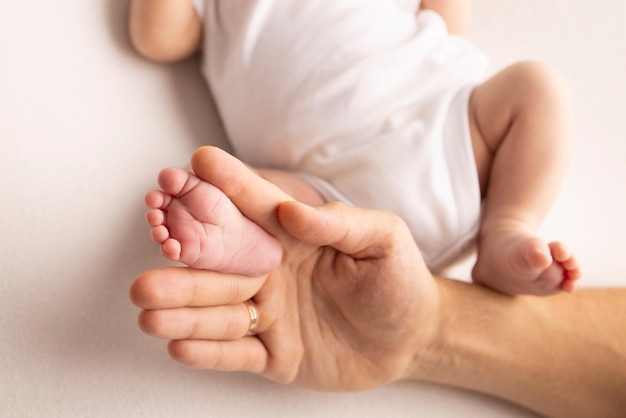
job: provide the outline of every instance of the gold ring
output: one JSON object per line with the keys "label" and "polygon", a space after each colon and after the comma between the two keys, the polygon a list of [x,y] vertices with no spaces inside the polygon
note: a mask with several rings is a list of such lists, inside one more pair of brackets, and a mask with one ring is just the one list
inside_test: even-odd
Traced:
{"label": "gold ring", "polygon": [[253,301],[250,299],[246,301],[245,300],[244,304],[248,310],[248,311],[250,318],[250,324],[248,330],[248,334],[253,335],[256,328],[258,324],[258,312],[256,306]]}

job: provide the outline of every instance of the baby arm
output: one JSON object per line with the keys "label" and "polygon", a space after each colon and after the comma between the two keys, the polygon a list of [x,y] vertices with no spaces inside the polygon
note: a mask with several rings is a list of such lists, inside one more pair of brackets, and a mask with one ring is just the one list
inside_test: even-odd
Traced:
{"label": "baby arm", "polygon": [[130,5],[129,30],[131,41],[135,49],[143,56],[154,61],[165,62],[175,62],[188,57],[197,51],[201,43],[202,35],[202,24],[194,8],[191,0],[131,0]]}
{"label": "baby arm", "polygon": [[449,34],[459,34],[465,31],[469,26],[471,22],[471,0],[422,0],[420,7],[420,10],[431,10],[436,12],[443,18],[447,25]]}

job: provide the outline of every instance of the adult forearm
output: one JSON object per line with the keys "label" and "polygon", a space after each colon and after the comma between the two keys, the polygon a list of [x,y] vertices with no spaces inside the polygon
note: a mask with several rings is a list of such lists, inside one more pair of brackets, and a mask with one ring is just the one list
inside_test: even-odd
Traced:
{"label": "adult forearm", "polygon": [[442,297],[441,332],[437,340],[426,353],[422,353],[412,378],[465,388],[497,396],[551,417],[618,417],[626,410],[626,289],[600,290],[583,290],[571,295],[561,295],[547,298],[525,297],[507,297],[475,285],[441,279],[439,283]]}
{"label": "adult forearm", "polygon": [[150,59],[158,61],[175,61],[191,54],[197,49],[200,43],[202,31],[200,21],[195,11],[191,0],[131,0],[129,18],[129,30],[131,41],[138,52]]}

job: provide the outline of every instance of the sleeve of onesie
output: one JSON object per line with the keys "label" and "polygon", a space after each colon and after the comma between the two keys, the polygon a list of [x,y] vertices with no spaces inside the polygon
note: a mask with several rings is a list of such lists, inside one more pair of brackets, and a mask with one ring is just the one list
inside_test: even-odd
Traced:
{"label": "sleeve of onesie", "polygon": [[196,11],[200,17],[200,18],[204,18],[205,2],[207,0],[192,0],[194,6],[196,10]]}
{"label": "sleeve of onesie", "polygon": [[407,12],[415,13],[419,9],[421,2],[421,0],[396,0],[399,7],[403,10]]}

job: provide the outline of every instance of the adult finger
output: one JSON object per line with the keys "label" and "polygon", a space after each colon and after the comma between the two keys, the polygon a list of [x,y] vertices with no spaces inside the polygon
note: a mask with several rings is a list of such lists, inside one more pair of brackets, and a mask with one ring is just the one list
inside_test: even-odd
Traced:
{"label": "adult finger", "polygon": [[135,305],[143,309],[166,309],[183,307],[228,305],[242,302],[250,298],[259,291],[265,280],[265,276],[254,277],[232,274],[226,274],[189,268],[175,267],[169,267],[145,272],[135,279],[130,288],[130,298]]}
{"label": "adult finger", "polygon": [[390,253],[396,245],[413,241],[406,225],[400,218],[391,213],[357,208],[334,202],[328,203],[318,208],[313,208],[299,202],[284,202],[278,208],[278,218],[281,225],[291,234],[298,239],[310,244],[322,246],[330,246],[342,252],[359,258],[364,257],[380,257]]}
{"label": "adult finger", "polygon": [[[148,310],[142,311],[139,316],[138,323],[141,330],[147,334],[157,338],[172,340],[192,339],[213,340],[232,340],[241,338],[249,334],[252,324],[252,318],[248,306],[243,303],[230,305],[210,307]],[[261,332],[262,330],[257,326],[254,331]],[[255,310],[259,308],[255,306]]]}
{"label": "adult finger", "polygon": [[282,231],[275,219],[275,209],[282,202],[294,199],[277,187],[260,177],[239,160],[219,148],[207,146],[200,148],[194,152],[191,163],[193,171],[197,176],[222,190],[244,215],[274,235],[280,235]]}
{"label": "adult finger", "polygon": [[259,374],[265,371],[268,361],[268,353],[262,342],[257,337],[252,336],[232,341],[183,340],[172,340],[168,347],[168,352],[173,359],[187,366],[199,369],[208,369],[220,371],[245,371]]}

